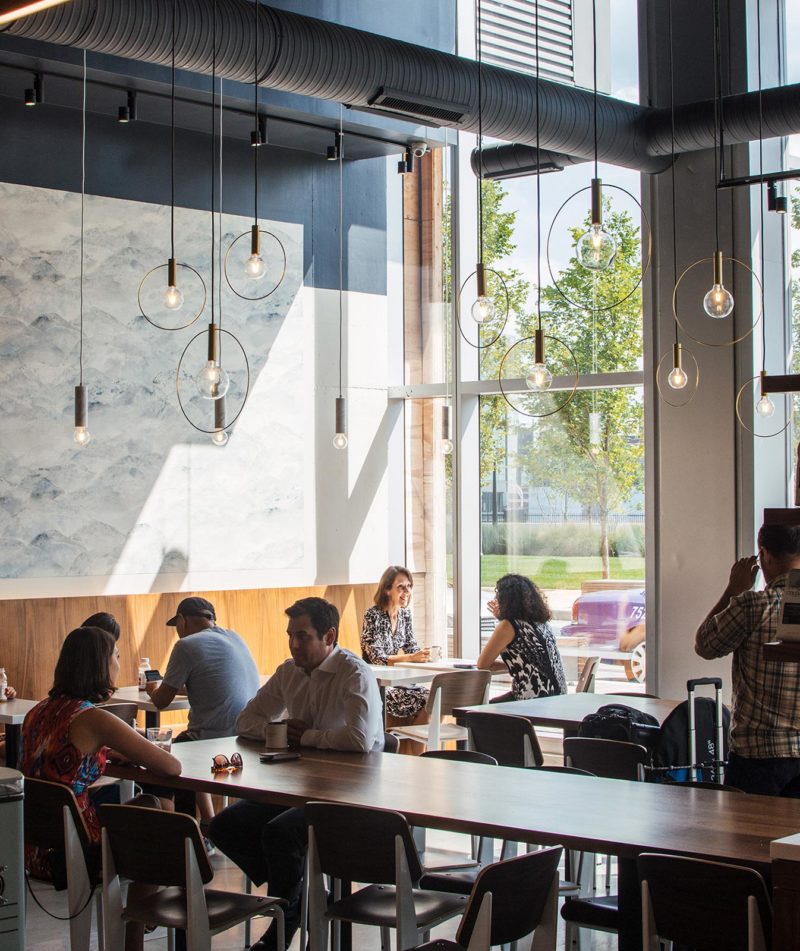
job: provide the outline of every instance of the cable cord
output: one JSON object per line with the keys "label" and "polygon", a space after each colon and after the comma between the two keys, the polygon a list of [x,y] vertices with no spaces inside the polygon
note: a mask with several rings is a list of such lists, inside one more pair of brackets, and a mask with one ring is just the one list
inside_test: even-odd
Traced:
{"label": "cable cord", "polygon": [[72,921],[79,917],[89,906],[94,896],[97,886],[97,881],[92,884],[86,900],[82,907],[73,914],[66,916],[60,916],[55,914],[46,908],[39,900],[31,884],[29,872],[25,871],[24,873],[27,888],[36,905],[46,914],[53,919],[60,921]]}
{"label": "cable cord", "polygon": [[176,73],[175,58],[176,30],[176,0],[173,0],[172,7],[171,40],[171,88],[170,103],[171,125],[171,193],[170,216],[170,230],[171,258],[175,259],[175,91],[176,87],[175,78]]}
{"label": "cable cord", "polygon": [[[668,11],[669,59],[670,81],[670,107],[671,129],[671,199],[672,221],[672,249],[674,281],[677,285],[678,276],[677,259],[677,242],[676,225],[677,219],[675,169],[676,160],[675,147],[675,94],[674,71],[673,24],[673,0],[669,0]],[[674,321],[675,343],[679,343],[678,321]]]}
{"label": "cable cord", "polygon": [[258,26],[259,2],[253,3],[254,11],[254,111],[254,130],[255,140],[253,144],[254,160],[254,223],[258,225],[258,186],[259,178],[258,159],[260,147],[260,134],[258,109],[259,101],[258,66]]}
{"label": "cable cord", "polygon": [[87,108],[87,54],[85,48],[83,54],[82,110],[81,178],[80,234],[80,280],[79,297],[80,319],[79,368],[79,384],[83,385],[84,316],[84,289],[85,201],[86,163],[86,130]]}
{"label": "cable cord", "polygon": [[477,68],[478,105],[478,137],[479,171],[477,186],[478,210],[478,260],[482,265],[484,261],[483,214],[483,196],[482,191],[484,170],[483,166],[482,143],[483,139],[482,118],[482,69],[481,0],[475,0],[475,33]]}
{"label": "cable cord", "polygon": [[[596,0],[593,0],[592,7],[593,62],[593,127],[594,149],[594,177],[598,179],[598,134],[597,130],[598,94],[597,67],[597,35],[596,12]],[[538,0],[537,0],[536,9],[538,19]],[[538,70],[538,56],[537,58],[537,72]],[[537,35],[537,45],[538,43],[538,33]]]}
{"label": "cable cord", "polygon": [[338,397],[342,398],[343,360],[343,256],[344,252],[343,229],[343,107],[340,102],[339,131],[339,150],[338,161],[339,183],[339,297],[338,301],[339,313],[339,324],[338,328],[339,346],[338,374],[339,392]]}
{"label": "cable cord", "polygon": [[537,208],[537,305],[538,330],[542,330],[541,295],[541,182],[540,159],[540,88],[539,84],[540,74],[540,68],[539,59],[540,55],[539,40],[539,5],[536,1],[535,8],[535,56],[536,68],[535,77],[536,81],[535,94],[536,138],[537,161],[536,184]]}
{"label": "cable cord", "polygon": [[756,8],[757,14],[757,63],[758,85],[759,152],[759,170],[760,174],[759,191],[760,217],[760,247],[761,299],[762,317],[761,323],[762,345],[762,371],[766,371],[766,322],[765,299],[765,236],[764,197],[763,164],[763,120],[762,97],[762,49],[761,26],[761,0],[757,0]]}

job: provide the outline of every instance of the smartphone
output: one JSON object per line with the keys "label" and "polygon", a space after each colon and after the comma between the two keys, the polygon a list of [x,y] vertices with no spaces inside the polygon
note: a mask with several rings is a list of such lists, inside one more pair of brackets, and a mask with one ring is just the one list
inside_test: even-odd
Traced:
{"label": "smartphone", "polygon": [[163,679],[161,672],[157,669],[150,669],[145,671],[145,678],[146,682],[155,682],[159,681]]}
{"label": "smartphone", "polygon": [[293,751],[281,751],[279,752],[268,752],[260,754],[260,761],[263,763],[272,763],[300,759],[300,753]]}
{"label": "smartphone", "polygon": [[453,666],[456,669],[474,669],[476,664],[465,663],[454,663]]}

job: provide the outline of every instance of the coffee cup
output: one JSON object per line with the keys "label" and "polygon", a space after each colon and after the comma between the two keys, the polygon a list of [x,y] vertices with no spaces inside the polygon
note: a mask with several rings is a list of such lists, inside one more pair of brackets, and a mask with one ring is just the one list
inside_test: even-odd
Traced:
{"label": "coffee cup", "polygon": [[429,647],[429,657],[430,661],[437,661],[441,659],[442,654],[442,650],[441,646],[437,645],[433,645]]}
{"label": "coffee cup", "polygon": [[278,721],[276,722],[270,722],[265,725],[264,737],[265,747],[270,749],[285,748],[288,746],[287,721]]}

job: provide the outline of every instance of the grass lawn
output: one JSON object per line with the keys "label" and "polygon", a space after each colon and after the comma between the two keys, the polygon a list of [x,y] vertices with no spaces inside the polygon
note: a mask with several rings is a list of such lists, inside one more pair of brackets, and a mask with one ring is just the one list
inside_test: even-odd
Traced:
{"label": "grass lawn", "polygon": [[[501,575],[508,573],[516,573],[528,576],[540,587],[546,589],[571,589],[580,590],[582,581],[602,578],[600,556],[584,556],[484,555],[481,559],[481,587],[491,587]],[[638,556],[610,558],[610,575],[612,579],[645,581],[645,558]]]}

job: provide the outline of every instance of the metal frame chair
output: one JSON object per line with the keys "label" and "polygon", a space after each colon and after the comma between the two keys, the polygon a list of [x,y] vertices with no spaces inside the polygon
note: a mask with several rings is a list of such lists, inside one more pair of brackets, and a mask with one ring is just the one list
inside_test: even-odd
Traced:
{"label": "metal frame chair", "polygon": [[470,747],[475,750],[495,757],[499,765],[515,767],[537,767],[542,765],[544,761],[543,756],[534,727],[527,718],[515,715],[474,712],[469,712],[467,716],[467,726],[470,736]]}

